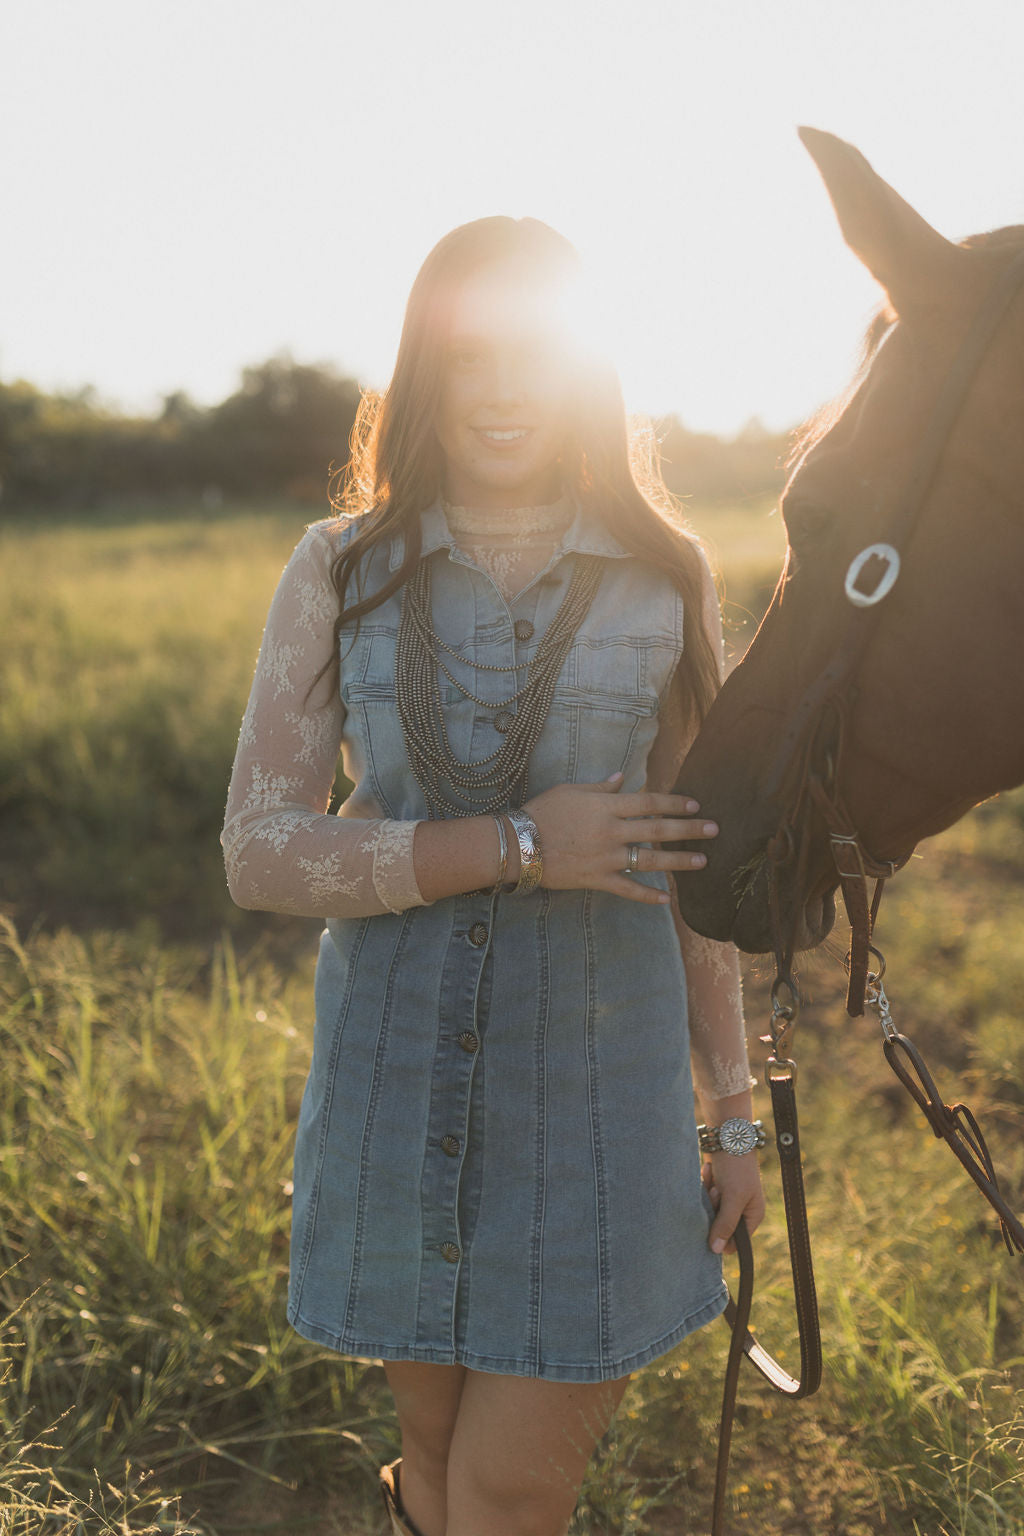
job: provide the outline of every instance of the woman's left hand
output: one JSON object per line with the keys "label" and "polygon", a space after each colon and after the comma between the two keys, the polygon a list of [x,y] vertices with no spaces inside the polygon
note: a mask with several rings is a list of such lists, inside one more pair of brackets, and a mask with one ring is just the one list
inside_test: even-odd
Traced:
{"label": "woman's left hand", "polygon": [[745,1217],[749,1232],[753,1234],[765,1215],[765,1201],[756,1151],[752,1151],[738,1157],[726,1152],[713,1153],[702,1165],[702,1178],[716,1212],[709,1234],[709,1246],[717,1253],[732,1253],[736,1251],[732,1238],[740,1217]]}

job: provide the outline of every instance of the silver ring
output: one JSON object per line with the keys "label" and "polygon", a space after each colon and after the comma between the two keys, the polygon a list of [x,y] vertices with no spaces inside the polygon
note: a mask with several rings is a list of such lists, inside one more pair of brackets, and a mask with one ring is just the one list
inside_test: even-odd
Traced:
{"label": "silver ring", "polygon": [[628,861],[626,871],[628,873],[636,873],[639,867],[638,862],[640,847],[638,844],[629,844]]}

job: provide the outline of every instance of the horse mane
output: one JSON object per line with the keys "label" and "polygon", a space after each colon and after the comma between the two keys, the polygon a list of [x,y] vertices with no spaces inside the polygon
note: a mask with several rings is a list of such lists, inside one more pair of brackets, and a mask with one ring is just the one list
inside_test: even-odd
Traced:
{"label": "horse mane", "polygon": [[[890,304],[886,300],[872,316],[862,339],[855,371],[849,383],[841,393],[821,406],[803,423],[796,428],[783,467],[789,477],[808,452],[838,421],[865,380],[883,340],[897,317]],[[1024,225],[1011,225],[967,237],[957,242],[962,248],[995,250],[1017,246],[1024,247]]]}

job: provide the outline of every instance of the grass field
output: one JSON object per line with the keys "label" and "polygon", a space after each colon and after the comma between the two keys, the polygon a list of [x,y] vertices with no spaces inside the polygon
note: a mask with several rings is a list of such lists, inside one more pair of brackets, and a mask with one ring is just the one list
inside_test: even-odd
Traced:
{"label": "grass field", "polygon": [[[381,1529],[374,1469],[397,1445],[379,1366],[333,1358],[291,1335],[283,1323],[291,1138],[309,1052],[315,925],[234,912],[226,897],[216,840],[230,761],[269,593],[304,520],[302,511],[234,511],[212,518],[173,508],[163,517],[7,524],[0,533],[4,643],[0,697],[0,873],[5,924],[0,959],[0,1025],[6,1069],[0,1081],[0,1287],[0,1536],[115,1532],[253,1536],[263,1531],[366,1536]],[[732,1530],[792,1536],[1004,1536],[1024,1530],[1024,1276],[1002,1249],[987,1210],[888,1074],[871,1022],[844,1019],[839,944],[804,964],[805,1009],[797,1035],[807,1176],[827,1367],[823,1390],[806,1404],[787,1405],[746,1374],[733,1453]],[[927,1049],[947,1098],[965,1097],[980,1114],[1010,1198],[1024,1206],[1024,1039],[1018,1002],[1024,988],[1024,795],[995,800],[926,846],[885,896],[880,933],[896,1021]],[[725,1328],[717,1324],[637,1378],[584,1490],[577,1531],[663,1536],[707,1530]],[[782,531],[766,508],[691,511],[724,568],[733,643],[745,643],[778,563]],[[794,1351],[784,1229],[774,1172],[766,1159],[770,1214],[758,1240],[757,1325],[771,1345]],[[751,963],[746,984],[752,1043],[762,1026],[767,978]]]}

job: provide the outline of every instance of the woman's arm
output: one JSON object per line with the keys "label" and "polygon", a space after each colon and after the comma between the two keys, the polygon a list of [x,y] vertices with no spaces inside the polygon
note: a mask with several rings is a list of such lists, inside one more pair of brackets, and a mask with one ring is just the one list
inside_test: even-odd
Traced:
{"label": "woman's arm", "polygon": [[280,580],[271,605],[233,768],[222,837],[228,881],[233,899],[243,907],[320,917],[380,914],[424,903],[412,865],[416,822],[347,819],[327,813],[335,777],[344,714],[337,688],[328,674],[309,690],[320,668],[333,654],[337,597],[329,575],[334,549],[325,530],[315,527],[300,541]]}
{"label": "woman's arm", "polygon": [[[685,969],[694,1085],[703,1121],[715,1126],[732,1117],[753,1119],[752,1082],[748,1063],[739,958],[734,944],[707,939],[690,929],[679,914],[674,881],[671,886],[672,910]],[[740,1214],[745,1214],[750,1231],[760,1223],[764,1210],[756,1151],[739,1158],[723,1152],[713,1155],[704,1175],[718,1212],[708,1240],[717,1251],[732,1250],[731,1237]],[[661,713],[658,734],[648,761],[648,788],[658,791],[674,787],[685,772],[685,758],[696,733],[692,723],[685,720],[672,692]],[[722,643],[721,622],[716,594],[708,571],[705,592],[705,623],[719,656]]]}

